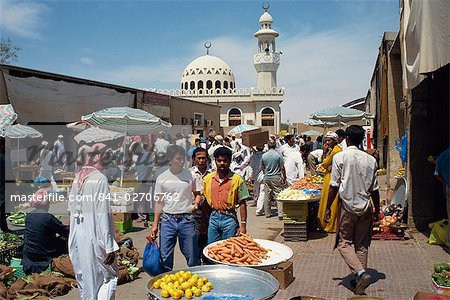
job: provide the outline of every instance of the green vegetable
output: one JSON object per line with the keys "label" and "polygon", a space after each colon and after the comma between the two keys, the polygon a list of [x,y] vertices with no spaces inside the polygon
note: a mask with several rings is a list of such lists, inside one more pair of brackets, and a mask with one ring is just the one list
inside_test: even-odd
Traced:
{"label": "green vegetable", "polygon": [[439,263],[434,265],[434,269],[436,273],[441,273],[443,271],[450,271],[450,264],[448,263]]}
{"label": "green vegetable", "polygon": [[442,269],[441,273],[434,273],[433,272],[432,277],[436,284],[446,287],[450,287],[450,272],[443,270]]}

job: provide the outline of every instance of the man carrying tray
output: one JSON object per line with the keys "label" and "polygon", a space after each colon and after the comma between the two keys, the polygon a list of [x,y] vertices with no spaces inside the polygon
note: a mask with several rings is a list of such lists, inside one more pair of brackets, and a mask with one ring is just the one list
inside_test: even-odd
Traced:
{"label": "man carrying tray", "polygon": [[[209,174],[204,178],[202,193],[205,197],[212,210],[210,217],[208,229],[208,244],[234,236],[239,232],[246,233],[246,225],[247,213],[246,200],[251,197],[243,178],[230,170],[232,151],[226,147],[219,147],[214,151],[214,155],[217,171]],[[239,225],[236,208],[239,207],[240,219],[241,221]]]}

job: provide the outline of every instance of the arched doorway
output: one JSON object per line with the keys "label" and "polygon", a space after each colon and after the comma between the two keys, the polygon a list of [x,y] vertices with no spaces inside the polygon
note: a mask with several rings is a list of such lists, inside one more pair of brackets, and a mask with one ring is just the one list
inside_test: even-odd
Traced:
{"label": "arched doorway", "polygon": [[275,124],[275,113],[273,109],[269,107],[265,107],[261,112],[261,125],[264,126],[274,126]]}
{"label": "arched doorway", "polygon": [[242,115],[241,111],[237,108],[233,108],[229,110],[228,115],[228,126],[233,127],[241,124]]}

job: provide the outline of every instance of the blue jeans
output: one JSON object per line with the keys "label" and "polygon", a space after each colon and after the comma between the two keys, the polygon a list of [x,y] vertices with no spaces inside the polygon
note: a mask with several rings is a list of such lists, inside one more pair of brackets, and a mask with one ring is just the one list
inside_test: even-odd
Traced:
{"label": "blue jeans", "polygon": [[163,265],[165,272],[171,271],[173,268],[174,249],[177,242],[177,236],[178,238],[181,252],[185,256],[188,266],[190,267],[199,265],[198,246],[196,228],[196,224],[194,219],[194,215],[190,214],[175,215],[171,215],[163,213],[161,220],[160,248]]}
{"label": "blue jeans", "polygon": [[208,244],[210,244],[220,240],[223,240],[235,236],[238,230],[238,224],[236,220],[232,217],[227,215],[221,214],[215,211],[213,211],[210,216],[209,222],[208,233]]}

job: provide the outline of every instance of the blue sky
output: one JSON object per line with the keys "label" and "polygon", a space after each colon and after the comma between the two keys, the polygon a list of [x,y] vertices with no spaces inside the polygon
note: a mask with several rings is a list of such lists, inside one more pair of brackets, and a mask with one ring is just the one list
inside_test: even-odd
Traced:
{"label": "blue sky", "polygon": [[[206,52],[203,45],[207,40],[212,42],[211,54],[221,58],[234,70],[237,87],[256,86],[256,76],[252,61],[258,45],[253,35],[259,28],[258,20],[263,11],[261,7],[262,1],[38,1],[22,1],[0,0],[1,37],[8,38],[23,49],[19,52],[19,61],[12,64],[29,68],[139,88],[178,88],[182,71],[192,60]],[[308,114],[326,107],[335,106],[366,95],[369,85],[383,31],[398,31],[399,5],[398,0],[338,1],[282,1],[272,0],[269,12],[274,19],[274,28],[281,34],[277,41],[277,48],[283,52],[278,73],[278,85],[286,88],[285,100],[282,106],[282,120],[293,122],[305,120]]]}

